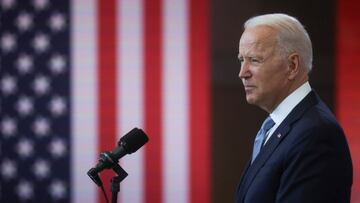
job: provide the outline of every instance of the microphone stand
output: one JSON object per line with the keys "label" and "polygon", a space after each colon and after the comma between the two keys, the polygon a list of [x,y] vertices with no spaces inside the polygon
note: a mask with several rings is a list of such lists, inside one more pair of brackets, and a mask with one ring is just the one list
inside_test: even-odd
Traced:
{"label": "microphone stand", "polygon": [[108,201],[105,190],[104,190],[102,182],[98,174],[102,169],[113,169],[113,170],[117,175],[112,178],[111,181],[112,184],[110,189],[112,193],[112,202],[115,203],[117,202],[117,195],[120,190],[120,182],[125,179],[128,175],[126,171],[118,164],[118,162],[113,160],[110,153],[109,152],[105,152],[100,154],[99,163],[96,168],[91,168],[87,173],[90,178],[100,187],[102,188],[107,203]]}
{"label": "microphone stand", "polygon": [[117,195],[120,190],[120,183],[119,178],[121,177],[117,176],[114,176],[111,180],[112,185],[111,183],[112,200],[112,203],[117,203]]}
{"label": "microphone stand", "polygon": [[119,164],[114,164],[114,166],[112,168],[115,172],[117,175],[118,176],[114,176],[111,180],[111,185],[112,199],[112,203],[117,203],[117,199],[118,193],[120,190],[120,182],[126,178],[128,174],[127,173]]}

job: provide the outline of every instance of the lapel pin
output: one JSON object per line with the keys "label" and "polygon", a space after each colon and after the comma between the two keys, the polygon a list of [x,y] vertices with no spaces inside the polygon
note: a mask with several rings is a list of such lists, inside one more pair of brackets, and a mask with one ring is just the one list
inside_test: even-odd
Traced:
{"label": "lapel pin", "polygon": [[277,136],[279,138],[282,136],[280,132]]}

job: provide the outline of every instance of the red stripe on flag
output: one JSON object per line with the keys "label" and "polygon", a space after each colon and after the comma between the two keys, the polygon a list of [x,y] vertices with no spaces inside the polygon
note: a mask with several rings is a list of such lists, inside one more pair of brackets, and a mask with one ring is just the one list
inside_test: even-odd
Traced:
{"label": "red stripe on flag", "polygon": [[161,0],[145,0],[145,10],[144,20],[145,24],[144,41],[144,75],[145,81],[144,86],[145,122],[145,130],[150,138],[150,144],[146,145],[145,162],[145,201],[149,203],[154,202],[161,202],[162,198],[162,157],[161,153],[162,139],[161,140],[162,131],[161,120],[162,122],[161,101],[162,74],[161,65],[161,46],[162,48],[161,39],[162,38],[161,31]]}
{"label": "red stripe on flag", "polygon": [[190,178],[190,202],[211,202],[210,193],[211,184],[210,177],[211,173],[210,152],[210,91],[210,59],[209,54],[210,50],[209,41],[209,4],[208,0],[199,0],[195,1],[189,0],[190,16],[189,15],[190,31],[189,53],[190,69],[190,133]]}
{"label": "red stripe on flag", "polygon": [[347,136],[350,148],[352,158],[354,174],[352,192],[351,202],[360,202],[360,137],[358,136],[360,133],[360,121],[359,117],[360,111],[360,99],[358,79],[360,73],[360,69],[355,60],[360,57],[360,12],[360,2],[356,0],[338,0],[337,5],[338,14],[337,17],[337,60],[336,77],[336,112],[340,122],[342,125]]}
{"label": "red stripe on flag", "polygon": [[[99,89],[98,87],[99,103],[98,109],[99,111],[99,119],[98,146],[100,152],[112,149],[116,144],[116,134],[117,130],[116,125],[116,94],[116,44],[116,0],[99,0],[98,4],[98,61]],[[109,191],[111,178],[115,174],[110,170],[102,171],[101,178],[103,180],[105,191]],[[101,190],[99,190],[98,197],[98,202],[106,203]]]}

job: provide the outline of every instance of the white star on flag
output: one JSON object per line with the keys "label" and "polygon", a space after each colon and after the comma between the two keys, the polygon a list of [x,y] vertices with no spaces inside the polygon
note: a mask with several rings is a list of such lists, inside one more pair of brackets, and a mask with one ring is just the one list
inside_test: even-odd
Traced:
{"label": "white star on flag", "polygon": [[51,196],[55,199],[62,199],[66,194],[66,187],[64,182],[58,180],[54,180],[56,181],[53,181],[50,185],[49,191]]}
{"label": "white star on flag", "polygon": [[37,117],[33,124],[33,129],[34,133],[40,137],[48,136],[50,131],[50,125],[48,119],[43,118],[41,117]]}
{"label": "white star on flag", "polygon": [[50,81],[47,77],[40,75],[34,79],[33,88],[35,92],[37,95],[41,95],[45,94],[49,91],[50,87]]}
{"label": "white star on flag", "polygon": [[21,96],[23,97],[20,97],[16,104],[16,109],[19,113],[20,115],[24,116],[28,115],[33,112],[33,102],[31,98],[25,96]]}
{"label": "white star on flag", "polygon": [[42,53],[49,49],[50,44],[50,40],[48,36],[42,33],[38,33],[34,38],[32,43],[34,50],[38,53]]}
{"label": "white star on flag", "polygon": [[1,131],[4,137],[10,137],[14,136],[16,131],[17,131],[16,124],[16,123],[15,119],[9,118],[10,117],[7,117],[3,118],[3,119],[1,123]]}
{"label": "white star on flag", "polygon": [[59,74],[64,72],[66,67],[66,61],[65,57],[58,54],[57,54],[51,57],[49,64],[50,70],[55,74]]}
{"label": "white star on flag", "polygon": [[8,10],[14,7],[15,5],[15,0],[1,0],[1,6],[4,10]]}
{"label": "white star on flag", "polygon": [[24,74],[28,73],[32,70],[33,66],[33,59],[30,55],[26,54],[20,54],[20,55],[16,61],[16,66],[19,72],[19,73]]}
{"label": "white star on flag", "polygon": [[19,30],[22,31],[26,31],[30,29],[33,25],[33,21],[32,16],[28,13],[26,12],[22,12],[18,17],[16,21],[16,24]]}
{"label": "white star on flag", "polygon": [[17,170],[16,163],[13,161],[6,159],[1,163],[1,174],[4,179],[10,179],[15,177],[17,172]]}
{"label": "white star on flag", "polygon": [[66,27],[66,23],[64,15],[63,15],[59,13],[56,13],[52,15],[49,20],[49,25],[51,29],[55,32],[61,31]]}
{"label": "white star on flag", "polygon": [[25,138],[21,138],[16,146],[16,150],[20,157],[23,158],[27,158],[33,155],[34,149],[33,143],[29,139]]}
{"label": "white star on flag", "polygon": [[2,78],[1,83],[1,88],[2,92],[6,95],[13,94],[16,90],[17,89],[16,80],[14,77],[7,75],[6,75]]}
{"label": "white star on flag", "polygon": [[49,150],[53,157],[58,158],[62,157],[66,154],[67,150],[66,145],[62,139],[56,138],[52,140],[49,146]]}
{"label": "white star on flag", "polygon": [[53,97],[50,102],[49,107],[50,110],[54,116],[59,116],[65,113],[66,110],[65,99],[57,96],[58,97]]}
{"label": "white star on flag", "polygon": [[49,163],[44,160],[36,160],[33,166],[33,168],[32,168],[35,175],[38,179],[43,179],[49,176],[50,170],[50,168]]}
{"label": "white star on flag", "polygon": [[24,200],[28,200],[32,198],[33,196],[34,191],[33,190],[33,185],[28,181],[20,181],[20,182],[17,187],[16,190],[18,195],[20,199]]}
{"label": "white star on flag", "polygon": [[43,10],[49,6],[49,1],[47,0],[33,0],[33,4],[36,10],[41,11],[39,10]]}
{"label": "white star on flag", "polygon": [[0,43],[1,48],[3,51],[3,52],[7,53],[14,50],[16,46],[16,40],[14,35],[10,33],[4,33],[1,38],[1,45]]}

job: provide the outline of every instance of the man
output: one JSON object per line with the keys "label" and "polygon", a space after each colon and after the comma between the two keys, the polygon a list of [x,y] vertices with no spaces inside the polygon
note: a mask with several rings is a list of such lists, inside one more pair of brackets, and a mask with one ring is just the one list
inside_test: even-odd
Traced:
{"label": "man", "polygon": [[312,67],[312,47],[310,39],[306,31],[299,21],[293,17],[283,14],[269,14],[255,17],[248,20],[244,25],[245,29],[240,40],[238,57],[241,63],[239,76],[243,83],[245,89],[247,102],[257,106],[269,113],[269,117],[264,122],[255,139],[252,157],[244,172],[236,192],[236,202],[255,203],[270,203],[275,202],[298,203],[331,203],[350,202],[350,197],[352,181],[352,164],[348,146],[342,129],[334,116],[311,87],[308,81],[308,75]]}

